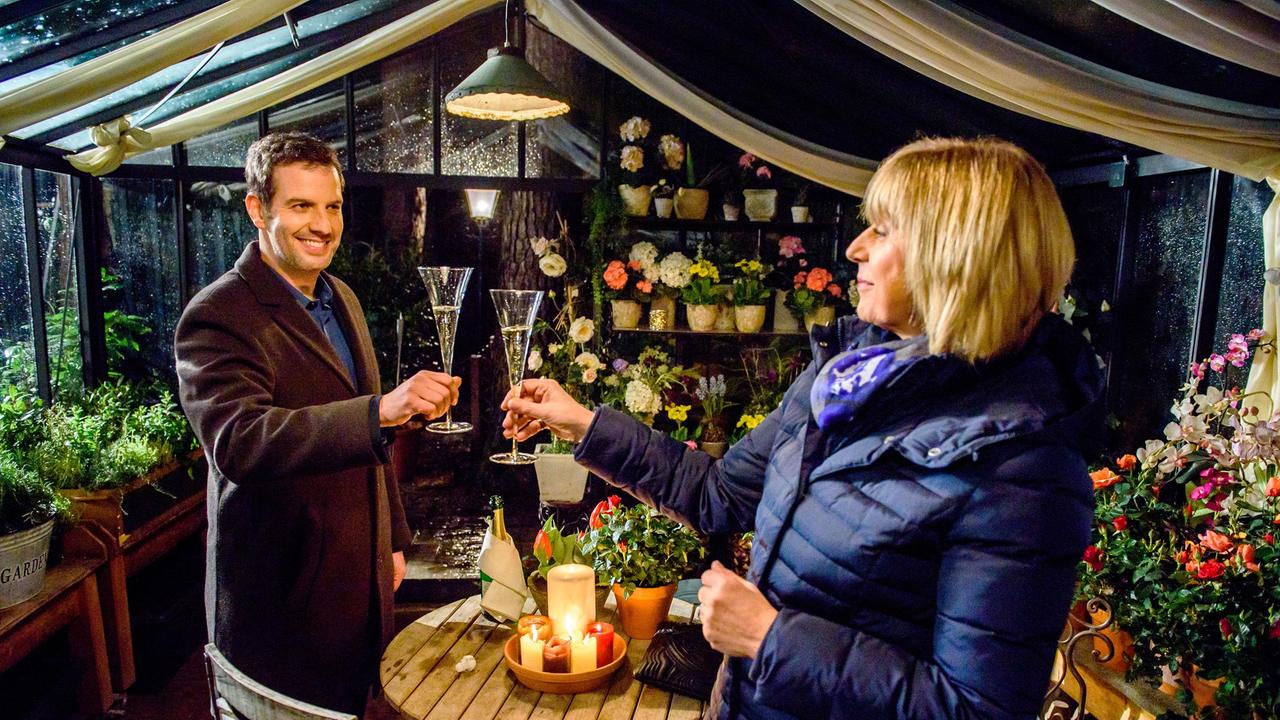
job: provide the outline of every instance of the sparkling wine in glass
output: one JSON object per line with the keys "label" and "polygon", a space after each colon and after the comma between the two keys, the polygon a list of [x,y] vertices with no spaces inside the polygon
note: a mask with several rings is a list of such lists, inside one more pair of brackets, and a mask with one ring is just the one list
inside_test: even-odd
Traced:
{"label": "sparkling wine in glass", "polygon": [[[444,372],[451,375],[451,371],[458,319],[472,268],[462,267],[418,267],[419,272],[427,288],[429,300],[437,328]],[[425,427],[428,431],[445,434],[462,433],[473,429],[470,423],[452,421],[451,407],[446,410],[445,420],[430,423]]]}
{"label": "sparkling wine in glass", "polygon": [[[530,340],[538,309],[543,296],[543,291],[500,289],[491,289],[490,293],[497,314],[505,352],[511,388],[518,388],[523,377]],[[517,441],[513,436],[511,452],[491,455],[489,459],[495,463],[511,465],[521,465],[533,463],[536,459],[535,455],[519,452]]]}

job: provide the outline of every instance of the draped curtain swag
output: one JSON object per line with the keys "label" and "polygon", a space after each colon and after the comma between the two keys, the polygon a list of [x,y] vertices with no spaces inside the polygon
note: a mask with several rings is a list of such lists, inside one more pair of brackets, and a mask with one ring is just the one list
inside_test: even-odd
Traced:
{"label": "draped curtain swag", "polygon": [[79,170],[100,176],[115,169],[128,157],[186,140],[289,99],[394,53],[444,29],[472,14],[497,4],[502,0],[439,0],[328,53],[296,66],[277,75],[169,119],[143,132],[130,128],[127,117],[95,127],[93,135],[96,147],[68,157],[69,162]]}
{"label": "draped curtain swag", "polygon": [[[1254,353],[1245,393],[1266,392],[1272,399],[1280,399],[1280,347],[1268,353]],[[1275,195],[1263,216],[1264,267],[1271,269],[1280,269],[1280,179],[1268,178],[1267,182]],[[1263,293],[1263,328],[1268,338],[1277,339],[1280,331],[1280,287],[1267,281],[1259,291]],[[1260,407],[1262,417],[1266,418],[1279,411],[1280,407]],[[1256,404],[1249,401],[1254,398],[1248,398],[1245,403]],[[1267,272],[1269,278],[1274,272]]]}
{"label": "draped curtain swag", "polygon": [[[0,96],[0,135],[8,134],[100,98],[255,27],[300,4],[304,0],[231,0],[177,23],[150,36]],[[120,134],[119,123],[107,123],[113,126],[107,133]]]}
{"label": "draped curtain swag", "polygon": [[1108,136],[1258,180],[1268,176],[1280,176],[1280,109],[1223,100],[1148,82],[1078,58],[986,20],[945,0],[795,0],[803,6],[866,45],[916,71],[967,94],[1037,118]]}
{"label": "draped curtain swag", "polygon": [[552,33],[647,94],[688,118],[710,132],[786,170],[819,183],[856,195],[863,193],[877,162],[817,145],[773,127],[739,110],[724,104],[690,86],[633,49],[594,20],[572,0],[527,0],[527,11]]}
{"label": "draped curtain swag", "polygon": [[[1234,63],[1280,77],[1280,4],[1270,0],[1260,0],[1259,7],[1252,8],[1243,3],[1220,0],[1092,0],[1098,5],[1137,24],[1188,46]],[[1260,4],[1272,2],[1269,8]]]}

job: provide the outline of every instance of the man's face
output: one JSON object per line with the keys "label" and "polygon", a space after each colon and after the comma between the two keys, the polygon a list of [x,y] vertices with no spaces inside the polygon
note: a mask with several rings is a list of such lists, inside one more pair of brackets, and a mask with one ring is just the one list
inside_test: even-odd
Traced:
{"label": "man's face", "polygon": [[343,227],[341,187],[337,171],[330,166],[297,164],[280,165],[273,169],[272,178],[274,192],[270,207],[266,207],[256,195],[246,197],[246,206],[255,226],[259,228],[260,249],[264,261],[295,284],[313,285],[320,271],[328,267],[340,243]]}

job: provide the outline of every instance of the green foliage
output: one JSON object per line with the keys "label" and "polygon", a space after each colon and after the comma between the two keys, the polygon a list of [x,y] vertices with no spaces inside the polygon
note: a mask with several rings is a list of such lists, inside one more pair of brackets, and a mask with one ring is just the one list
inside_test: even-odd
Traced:
{"label": "green foliage", "polygon": [[732,301],[735,306],[756,306],[765,304],[772,292],[763,282],[767,273],[765,266],[757,260],[741,260],[734,264],[735,274],[732,286]]}
{"label": "green foliage", "polygon": [[627,596],[638,587],[660,587],[683,579],[705,557],[705,549],[697,535],[691,530],[643,504],[628,508],[616,507],[606,513],[601,513],[588,531],[584,543],[592,558],[599,582],[622,585]]}
{"label": "green foliage", "polygon": [[695,262],[689,269],[690,281],[681,291],[681,300],[687,305],[711,305],[718,304],[724,297],[723,289],[719,287],[720,277],[718,268],[708,260],[704,258]]}
{"label": "green foliage", "polygon": [[535,539],[533,547],[533,554],[538,564],[535,573],[546,579],[551,568],[563,564],[591,564],[590,556],[584,553],[585,548],[580,544],[578,536],[572,533],[563,534],[553,518],[549,517]]}
{"label": "green foliage", "polygon": [[32,469],[21,464],[8,448],[0,448],[0,536],[32,528],[56,517],[66,517],[69,510],[69,501],[55,490],[51,484],[39,478]]}

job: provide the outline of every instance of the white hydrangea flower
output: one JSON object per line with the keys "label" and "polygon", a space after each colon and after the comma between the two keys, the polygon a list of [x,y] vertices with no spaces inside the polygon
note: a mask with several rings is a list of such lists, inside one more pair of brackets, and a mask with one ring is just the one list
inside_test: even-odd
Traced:
{"label": "white hydrangea flower", "polygon": [[677,289],[685,287],[690,281],[689,269],[692,265],[693,261],[680,252],[672,252],[663,258],[659,264],[659,278],[664,285]]}
{"label": "white hydrangea flower", "polygon": [[527,367],[530,372],[536,372],[543,364],[542,354],[538,348],[534,348],[529,351],[527,362]]}
{"label": "white hydrangea flower", "polygon": [[645,415],[655,413],[660,409],[660,400],[645,382],[638,380],[633,380],[626,385],[624,400],[626,406],[631,413],[638,415]]}
{"label": "white hydrangea flower", "polygon": [[659,151],[663,157],[665,167],[674,170],[679,169],[684,162],[685,158],[685,147],[682,141],[676,135],[670,134],[664,134],[659,141]]}
{"label": "white hydrangea flower", "polygon": [[594,321],[588,318],[580,317],[574,320],[571,325],[568,332],[570,339],[579,344],[584,344],[592,339],[594,335]]}
{"label": "white hydrangea flower", "polygon": [[621,168],[630,172],[638,172],[644,167],[644,156],[643,151],[639,146],[629,145],[621,149],[619,163]]}
{"label": "white hydrangea flower", "polygon": [[542,272],[549,277],[555,278],[563,275],[567,270],[567,264],[564,257],[554,252],[549,252],[539,259],[539,267]]}
{"label": "white hydrangea flower", "polygon": [[635,142],[645,138],[650,133],[650,122],[647,120],[638,116],[632,116],[621,125],[619,129],[620,136],[624,141],[631,142]]}
{"label": "white hydrangea flower", "polygon": [[632,245],[629,254],[629,260],[636,261],[640,264],[641,268],[647,268],[651,266],[657,261],[658,251],[654,244],[646,241],[641,241]]}

